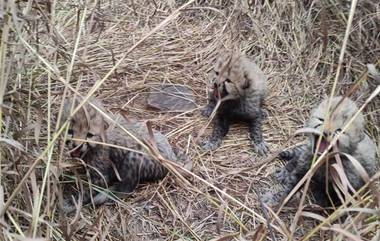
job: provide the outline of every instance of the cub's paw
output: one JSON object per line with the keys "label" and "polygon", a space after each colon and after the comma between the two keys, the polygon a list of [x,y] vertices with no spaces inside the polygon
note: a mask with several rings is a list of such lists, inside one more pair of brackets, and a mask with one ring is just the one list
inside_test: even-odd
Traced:
{"label": "cub's paw", "polygon": [[261,201],[269,207],[275,207],[279,205],[283,200],[283,198],[284,196],[282,191],[270,190],[272,191],[268,191],[261,196],[260,199]]}
{"label": "cub's paw", "polygon": [[65,214],[69,214],[73,212],[77,209],[73,202],[69,201],[71,200],[65,199],[64,198],[63,203],[62,209]]}
{"label": "cub's paw", "polygon": [[286,161],[288,161],[292,159],[293,157],[293,152],[289,150],[285,150],[280,152],[278,158],[279,156],[279,159]]}
{"label": "cub's paw", "polygon": [[96,205],[101,205],[108,201],[109,199],[109,195],[111,194],[105,193],[98,193],[93,199],[93,203]]}
{"label": "cub's paw", "polygon": [[258,143],[252,142],[252,145],[256,153],[257,153],[261,156],[266,156],[269,151],[268,144],[264,141],[260,142],[262,143]]}
{"label": "cub's paw", "polygon": [[264,109],[262,109],[261,112],[261,116],[263,120],[267,119],[269,115],[268,111]]}
{"label": "cub's paw", "polygon": [[213,107],[208,105],[201,111],[201,115],[205,117],[210,117],[210,115],[211,115],[213,111]]}
{"label": "cub's paw", "polygon": [[275,172],[272,173],[273,178],[277,181],[277,182],[282,183],[284,184],[289,174],[287,170],[284,168],[282,169],[276,169]]}
{"label": "cub's paw", "polygon": [[207,140],[209,141],[205,141],[201,143],[201,147],[205,150],[209,151],[217,149],[221,144],[221,140]]}
{"label": "cub's paw", "polygon": [[179,165],[180,165],[187,170],[190,171],[192,170],[193,164],[192,159],[187,155],[185,150],[176,146],[173,150],[176,156],[176,160],[177,160]]}

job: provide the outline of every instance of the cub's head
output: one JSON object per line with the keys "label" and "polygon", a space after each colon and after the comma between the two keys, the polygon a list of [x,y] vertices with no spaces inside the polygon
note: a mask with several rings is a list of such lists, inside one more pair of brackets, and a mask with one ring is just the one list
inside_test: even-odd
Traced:
{"label": "cub's head", "polygon": [[245,57],[238,53],[231,53],[229,52],[227,53],[220,54],[217,58],[213,68],[213,72],[211,74],[213,94],[216,99],[220,96],[222,98],[228,96],[232,99],[238,99],[242,97],[246,89],[249,88],[250,83],[247,77],[244,69],[244,65]]}
{"label": "cub's head", "polygon": [[[328,99],[319,104],[312,112],[307,126],[316,129],[323,134],[319,148],[316,152],[321,153],[328,147],[334,136],[340,133],[340,136],[337,142],[338,150],[350,154],[355,150],[358,143],[364,138],[365,124],[364,118],[361,113],[355,118],[346,131],[343,132],[343,128],[356,113],[358,109],[355,103],[349,99],[346,98],[338,105],[342,98],[341,96],[335,97],[331,100],[331,107],[328,115]],[[317,135],[311,135],[311,142],[315,152],[316,147],[319,136]]]}
{"label": "cub's head", "polygon": [[[97,144],[90,142],[92,141],[101,142],[105,142],[105,131],[108,127],[108,125],[101,114],[94,108],[87,103],[77,112],[72,116],[70,118],[70,112],[76,108],[80,104],[79,100],[76,100],[73,106],[73,100],[71,99],[65,101],[62,115],[62,119],[61,123],[63,123],[67,120],[69,121],[68,136],[68,140],[65,142],[70,151],[71,156],[76,157],[81,157],[88,149],[96,146]],[[93,99],[89,101],[95,105],[99,108],[105,110],[100,103]]]}

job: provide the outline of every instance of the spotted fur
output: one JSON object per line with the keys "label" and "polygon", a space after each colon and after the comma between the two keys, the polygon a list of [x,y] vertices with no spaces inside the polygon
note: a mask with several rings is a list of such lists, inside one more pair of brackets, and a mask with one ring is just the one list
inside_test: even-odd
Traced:
{"label": "spotted fur", "polygon": [[[71,101],[65,103],[63,114],[63,120],[69,119],[70,125],[68,133],[69,139],[66,144],[71,151],[72,156],[81,158],[87,166],[90,176],[92,184],[118,192],[125,193],[133,192],[139,183],[151,182],[162,179],[167,173],[167,169],[151,156],[133,139],[124,132],[115,126],[109,126],[100,113],[94,108],[87,104],[77,112],[74,116],[70,117]],[[145,125],[140,122],[130,122],[119,116],[115,117],[121,125],[135,136],[141,140],[146,140],[150,139],[149,133]],[[159,151],[163,157],[173,161],[179,160],[173,151],[166,137],[157,131],[154,131],[154,141]],[[117,148],[95,143],[91,143],[91,141],[103,142],[128,148],[129,150]],[[108,200],[104,195],[99,194],[93,199],[99,204]],[[66,211],[71,211],[73,206],[70,200],[66,200]],[[88,193],[84,193],[84,204],[90,202],[91,197]],[[97,100],[90,101],[102,110],[105,110]]]}
{"label": "spotted fur", "polygon": [[247,122],[249,126],[250,137],[254,148],[257,153],[264,156],[268,151],[268,147],[262,135],[262,121],[266,114],[263,110],[264,101],[267,90],[266,82],[267,78],[260,68],[244,55],[239,53],[224,53],[218,57],[214,66],[211,91],[209,93],[208,104],[203,111],[203,116],[209,116],[215,107],[219,98],[228,98],[228,100],[223,101],[217,111],[214,123],[214,128],[210,139],[202,146],[208,150],[213,150],[220,146],[222,142],[222,138],[228,133],[230,124],[239,121]]}
{"label": "spotted fur", "polygon": [[[336,146],[340,152],[346,153],[354,157],[363,167],[370,176],[374,175],[378,169],[378,164],[376,160],[376,145],[365,132],[365,123],[363,115],[360,113],[345,132],[342,132],[343,128],[358,110],[356,104],[348,98],[341,101],[343,97],[336,97],[331,100],[332,111],[329,115],[327,111],[328,105],[328,100],[324,101],[312,111],[307,127],[314,128],[323,134],[321,144],[316,144],[320,135],[309,134],[309,143],[298,146],[280,153],[279,157],[287,162],[283,169],[278,169],[273,175],[277,181],[284,185],[284,190],[276,193],[268,192],[263,197],[263,201],[272,206],[278,204],[294,187],[310,168],[313,159],[314,153],[320,153],[317,148],[323,145],[326,146],[337,133],[341,132]],[[313,176],[311,186],[311,190],[318,204],[325,206],[331,205],[327,195],[327,191],[331,198],[334,204],[339,204],[339,200],[337,194],[332,187],[332,179],[329,175],[328,191],[326,188],[326,166],[322,165]],[[345,155],[340,155],[345,173],[350,183],[355,190],[359,189],[365,184],[350,160]],[[330,165],[336,162],[335,158],[330,158],[329,163]]]}

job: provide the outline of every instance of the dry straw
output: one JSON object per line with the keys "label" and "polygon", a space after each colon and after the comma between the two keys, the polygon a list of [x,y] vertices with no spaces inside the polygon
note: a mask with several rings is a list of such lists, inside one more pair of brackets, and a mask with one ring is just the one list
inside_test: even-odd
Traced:
{"label": "dry straw", "polygon": [[[378,1],[371,0],[353,1],[225,1],[215,0],[197,1],[113,1],[19,1],[9,0],[0,2],[0,114],[1,118],[0,127],[0,240],[277,240],[380,240],[378,173],[342,205],[329,213],[313,208],[307,190],[309,179],[323,160],[319,158],[307,174],[290,194],[280,209],[265,211],[257,198],[266,189],[275,185],[268,175],[276,168],[282,165],[276,158],[279,151],[303,141],[295,135],[308,117],[309,111],[326,96],[345,95],[355,100],[368,121],[367,132],[379,145],[380,137],[379,90],[376,73],[380,62],[379,55],[380,7]],[[73,114],[91,98],[95,97],[105,104],[106,110],[97,109],[109,121],[131,135],[111,117],[110,113],[123,112],[129,117],[149,121],[149,127],[166,133],[171,143],[186,152],[193,162],[193,168],[191,172],[162,157],[155,147],[154,140],[136,140],[153,156],[170,170],[171,174],[160,182],[141,186],[133,193],[121,199],[110,194],[114,201],[96,208],[79,204],[76,213],[66,218],[60,209],[65,194],[61,190],[65,179],[75,180],[76,176],[70,172],[78,163],[69,158],[64,147],[67,124],[60,121],[63,99],[75,97],[82,103],[73,109]],[[218,51],[239,49],[257,61],[269,78],[269,94],[265,105],[270,115],[264,123],[264,135],[271,148],[269,157],[261,158],[255,154],[249,144],[247,129],[240,125],[233,126],[222,146],[214,152],[205,152],[199,147],[197,137],[203,138],[209,134],[211,121],[200,116],[199,111],[206,103],[206,88],[209,73]],[[160,113],[146,108],[145,99],[149,90],[166,83],[185,84],[194,91],[199,108],[185,113]],[[303,191],[300,201],[294,194],[303,185]],[[87,181],[78,182],[83,186],[88,185]],[[95,188],[106,195],[108,191]]]}

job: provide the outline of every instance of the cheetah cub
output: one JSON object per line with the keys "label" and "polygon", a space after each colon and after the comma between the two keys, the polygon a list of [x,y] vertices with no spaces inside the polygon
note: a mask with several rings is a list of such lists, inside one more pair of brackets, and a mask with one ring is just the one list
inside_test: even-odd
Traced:
{"label": "cheetah cub", "polygon": [[[365,120],[361,113],[356,117],[346,131],[342,132],[343,128],[358,110],[356,104],[351,100],[340,96],[332,98],[331,107],[332,113],[327,116],[328,100],[325,100],[314,109],[306,126],[317,130],[318,134],[310,134],[308,144],[300,145],[280,153],[279,157],[287,162],[284,168],[277,170],[274,174],[275,179],[284,185],[284,190],[276,193],[268,192],[263,197],[263,201],[270,206],[274,206],[283,200],[306,173],[309,169],[312,163],[314,152],[318,155],[324,152],[328,147],[333,137],[339,133],[341,133],[337,142],[337,151],[351,155],[359,162],[368,174],[370,176],[374,175],[378,168],[378,164],[376,160],[376,145],[365,132]],[[312,178],[310,189],[318,204],[325,207],[334,204],[339,204],[338,194],[334,190],[332,186],[332,176],[328,176],[329,186],[328,193],[334,203],[330,203],[325,187],[326,173],[326,168],[323,164],[316,172]],[[353,189],[359,190],[365,183],[352,163],[345,155],[341,154],[340,157],[344,171]],[[336,162],[335,157],[330,157],[329,162],[330,166]],[[321,134],[322,136],[318,146],[318,141]]]}
{"label": "cheetah cub", "polygon": [[[109,126],[100,113],[94,108],[86,103],[77,113],[70,117],[70,112],[73,101],[66,101],[65,103],[62,117],[63,121],[69,119],[70,126],[68,131],[69,139],[66,144],[70,151],[71,156],[82,159],[86,165],[89,172],[92,184],[100,187],[107,188],[117,192],[126,193],[132,192],[139,183],[154,181],[161,179],[168,173],[167,169],[151,156],[145,153],[144,149],[133,139],[126,133],[115,126]],[[153,131],[155,142],[158,150],[164,158],[174,161],[178,161],[179,157],[174,153],[166,137],[158,131]],[[140,140],[146,140],[150,139],[149,133],[144,123],[126,121],[121,115],[118,122]],[[93,199],[95,204],[101,204],[107,200],[106,195],[99,193]],[[69,212],[75,209],[71,200],[65,200],[65,211]],[[91,202],[91,197],[88,193],[84,193],[83,204]],[[90,101],[100,109],[105,110],[100,103],[94,99]],[[122,149],[101,144],[99,142],[120,146],[129,149]],[[80,103],[76,101],[74,108]]]}
{"label": "cheetah cub", "polygon": [[217,111],[215,118],[213,131],[209,140],[203,144],[203,148],[207,150],[213,150],[220,146],[223,138],[228,132],[230,124],[237,121],[242,121],[248,123],[250,135],[254,149],[259,155],[266,155],[268,151],[268,147],[262,135],[262,121],[266,113],[263,109],[263,105],[267,90],[267,77],[256,64],[241,53],[223,53],[217,58],[212,75],[212,87],[210,92],[209,90],[208,104],[203,111],[203,115],[209,117],[213,111],[219,98],[223,100]]}

